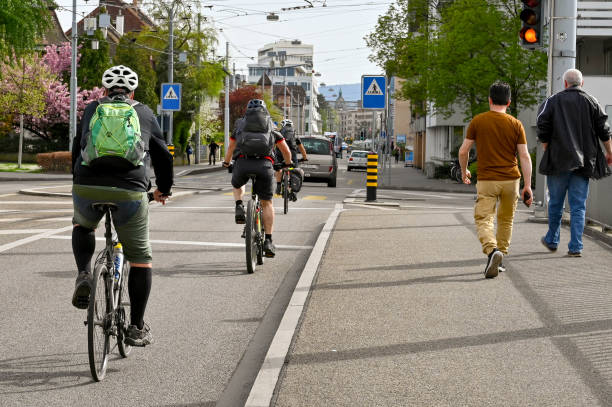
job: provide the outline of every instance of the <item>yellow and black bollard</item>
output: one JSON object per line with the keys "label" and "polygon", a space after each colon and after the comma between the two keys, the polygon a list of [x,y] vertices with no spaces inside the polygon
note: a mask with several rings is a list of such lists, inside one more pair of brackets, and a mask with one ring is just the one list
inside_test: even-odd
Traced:
{"label": "yellow and black bollard", "polygon": [[370,202],[377,200],[377,190],[378,168],[378,155],[374,153],[369,153],[367,156],[367,178],[366,182],[367,190],[367,196],[366,201]]}
{"label": "yellow and black bollard", "polygon": [[171,144],[167,146],[168,150],[171,154],[173,157],[174,158],[175,153],[175,149],[174,145]]}

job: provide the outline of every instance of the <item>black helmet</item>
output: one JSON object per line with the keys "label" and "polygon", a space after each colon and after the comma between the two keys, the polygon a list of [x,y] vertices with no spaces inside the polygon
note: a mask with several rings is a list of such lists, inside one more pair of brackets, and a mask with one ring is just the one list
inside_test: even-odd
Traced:
{"label": "black helmet", "polygon": [[262,107],[265,109],[267,109],[266,105],[264,101],[260,99],[253,99],[249,101],[247,105],[247,110],[250,109]]}

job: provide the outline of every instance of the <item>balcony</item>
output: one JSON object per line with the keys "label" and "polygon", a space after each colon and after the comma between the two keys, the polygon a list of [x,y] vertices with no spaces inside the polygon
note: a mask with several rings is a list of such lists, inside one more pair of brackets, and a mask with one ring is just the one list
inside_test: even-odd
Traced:
{"label": "balcony", "polygon": [[612,37],[612,2],[608,1],[578,1],[577,37]]}

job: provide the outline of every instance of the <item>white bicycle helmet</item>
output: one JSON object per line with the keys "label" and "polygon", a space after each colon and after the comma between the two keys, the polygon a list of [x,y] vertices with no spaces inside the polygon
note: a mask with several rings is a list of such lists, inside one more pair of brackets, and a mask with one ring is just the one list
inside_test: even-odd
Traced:
{"label": "white bicycle helmet", "polygon": [[288,126],[286,125],[293,126],[293,124],[292,120],[288,119],[285,119],[281,121],[281,127]]}
{"label": "white bicycle helmet", "polygon": [[102,84],[105,88],[109,89],[116,87],[127,88],[130,92],[136,89],[138,85],[138,75],[128,67],[122,65],[118,65],[110,68],[105,71],[102,78]]}

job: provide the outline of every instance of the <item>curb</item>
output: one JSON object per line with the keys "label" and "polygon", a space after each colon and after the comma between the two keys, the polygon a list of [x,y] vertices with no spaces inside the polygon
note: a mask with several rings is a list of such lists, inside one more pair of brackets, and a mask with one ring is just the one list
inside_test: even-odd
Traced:
{"label": "curb", "polygon": [[347,198],[343,200],[343,203],[348,204],[357,204],[362,205],[377,206],[398,207],[401,205],[399,203],[391,202],[373,201],[373,202],[357,200],[356,198]]}
{"label": "curb", "polygon": [[227,169],[221,166],[210,166],[212,167],[197,168],[191,169],[187,169],[175,174],[178,177],[180,177],[192,175],[204,174],[210,172],[215,172],[220,171],[225,169],[226,170]]}
{"label": "curb", "polygon": [[384,186],[377,189],[382,190],[403,190],[414,191],[431,192],[454,193],[475,194],[477,189],[469,190],[457,190],[452,188],[434,187],[410,187],[388,186]]}

